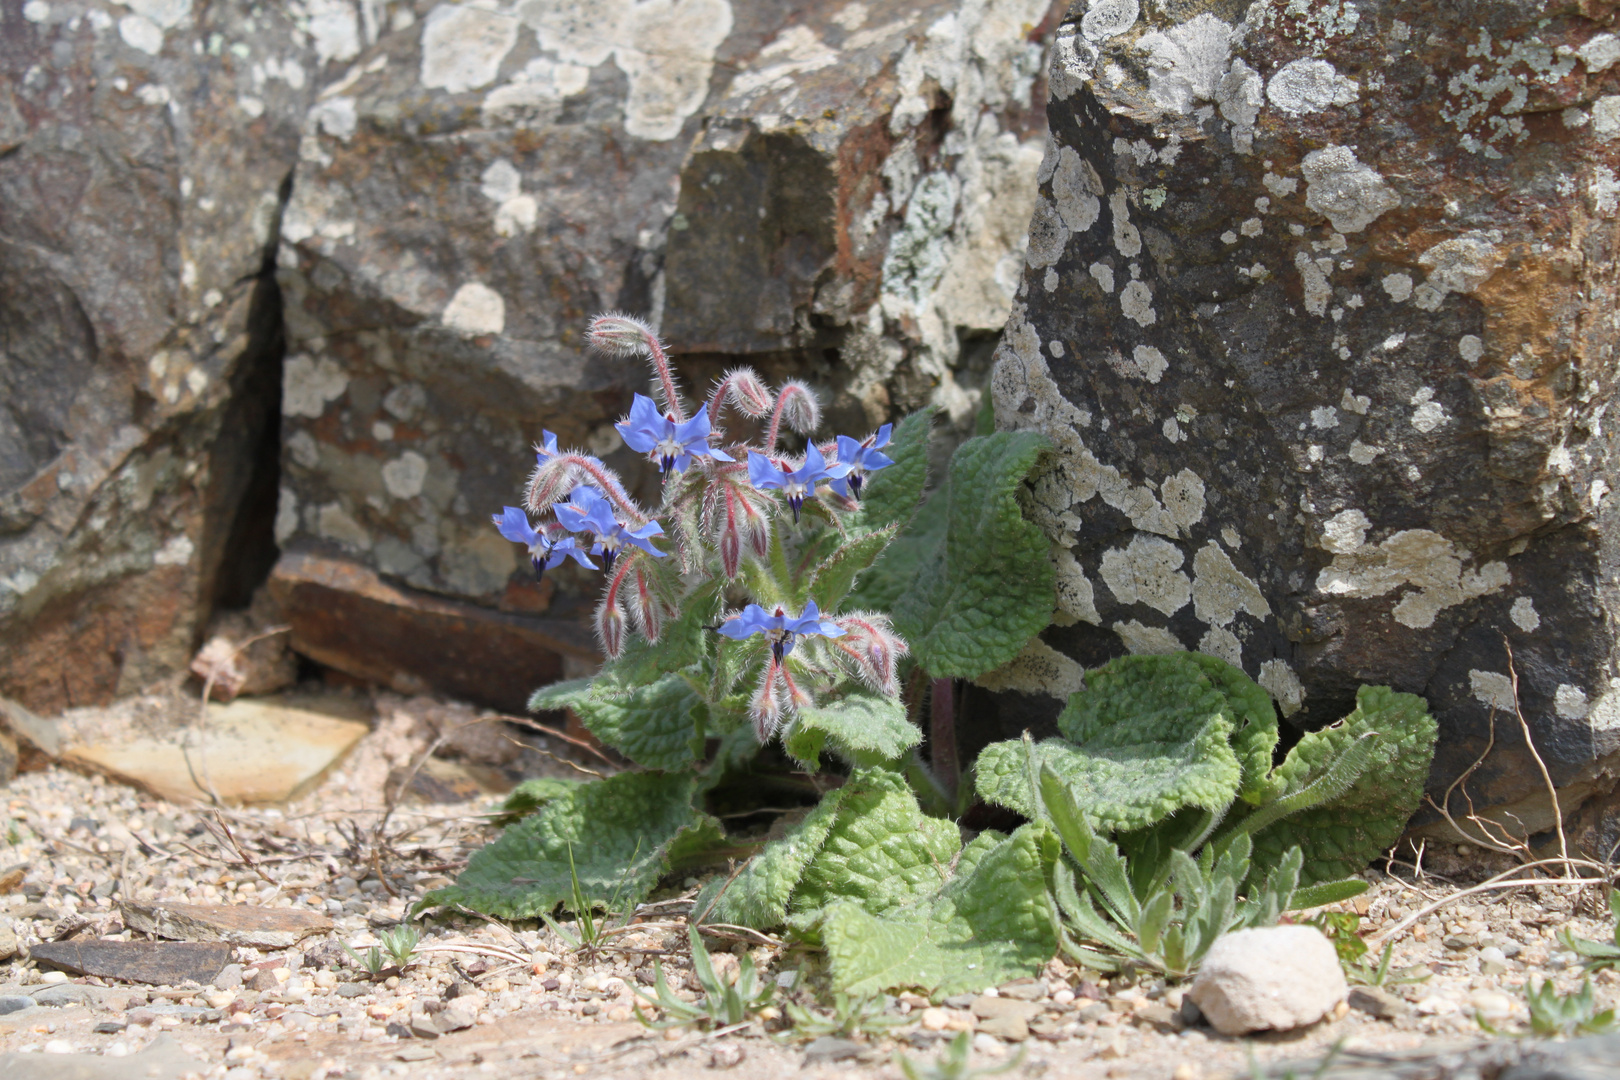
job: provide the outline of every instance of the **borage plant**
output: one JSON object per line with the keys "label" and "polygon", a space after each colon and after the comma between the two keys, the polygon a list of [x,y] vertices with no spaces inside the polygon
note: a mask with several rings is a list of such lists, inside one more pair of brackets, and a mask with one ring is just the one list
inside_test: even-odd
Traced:
{"label": "borage plant", "polygon": [[[820,405],[812,388],[794,380],[772,389],[750,368],[729,371],[696,403],[683,397],[663,348],[647,325],[610,314],[593,319],[587,338],[597,350],[649,358],[655,398],[638,394],[617,430],[664,476],[657,508],[640,506],[606,463],[545,433],[521,507],[506,507],[494,520],[502,535],[526,548],[538,575],[568,559],[604,575],[594,623],[607,662],[597,676],[545,686],[530,701],[534,711],[570,709],[594,735],[637,767],[600,781],[550,787],[525,803],[535,810],[474,857],[456,884],[427,896],[423,905],[456,904],[504,917],[534,917],[562,905],[641,900],[664,873],[760,849],[728,837],[708,808],[718,798],[821,803],[726,886],[718,882],[695,908],[712,921],[778,926],[791,914],[813,935],[816,913],[848,900],[863,915],[938,892],[949,867],[964,881],[994,843],[963,852],[955,824],[924,815],[906,777],[937,786],[914,752],[921,701],[933,679],[975,676],[1011,660],[1048,621],[1055,591],[1045,540],[1020,514],[1014,493],[1045,444],[1038,434],[1002,432],[962,444],[927,502],[929,410],[865,431],[821,437]],[[1043,880],[1036,875],[1021,917],[1047,938]]]}

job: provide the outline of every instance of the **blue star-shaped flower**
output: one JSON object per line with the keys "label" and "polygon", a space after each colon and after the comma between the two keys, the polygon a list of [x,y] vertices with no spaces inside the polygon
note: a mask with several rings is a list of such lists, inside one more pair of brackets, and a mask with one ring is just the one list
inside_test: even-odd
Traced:
{"label": "blue star-shaped flower", "polygon": [[769,614],[759,604],[749,604],[741,613],[723,621],[717,629],[718,633],[739,640],[757,634],[763,634],[770,643],[774,659],[778,664],[791,651],[798,637],[812,635],[835,637],[841,636],[846,632],[832,622],[822,618],[815,600],[809,600],[799,617],[789,616],[781,606],[776,607],[774,614]]}
{"label": "blue star-shaped flower", "polygon": [[513,542],[526,545],[538,580],[542,577],[544,570],[554,568],[570,556],[588,569],[597,569],[583,550],[577,547],[572,537],[565,537],[554,541],[533,528],[526,513],[521,508],[506,506],[502,515],[493,515],[492,519],[503,537]]}
{"label": "blue star-shaped flower", "polygon": [[858,500],[867,474],[892,465],[894,460],[878,451],[890,442],[893,424],[884,424],[872,435],[860,442],[846,436],[838,436],[837,441],[839,464],[848,468],[843,476],[833,479],[830,486],[839,494],[847,497],[851,495]]}
{"label": "blue star-shaped flower", "polygon": [[711,427],[707,409],[700,409],[694,418],[678,424],[671,416],[661,413],[653,399],[636,393],[629,416],[615,425],[628,446],[635,451],[648,454],[658,461],[661,471],[683,472],[690,466],[694,456],[708,456],[723,461],[733,461],[730,456],[708,445]]}
{"label": "blue star-shaped flower", "polygon": [[555,504],[554,509],[559,522],[572,531],[590,533],[596,539],[591,553],[602,556],[604,569],[611,570],[614,561],[626,544],[633,544],[655,557],[665,557],[667,553],[657,550],[648,539],[664,532],[656,520],[634,530],[628,529],[615,518],[612,503],[593,487],[582,485],[571,491],[568,502]]}
{"label": "blue star-shaped flower", "polygon": [[550,457],[556,456],[559,452],[557,442],[558,437],[548,430],[542,430],[543,443],[535,448],[538,463],[543,465]]}
{"label": "blue star-shaped flower", "polygon": [[812,443],[807,447],[804,463],[797,471],[774,465],[765,455],[750,450],[748,458],[750,481],[755,488],[761,489],[780,488],[791,507],[796,524],[804,499],[814,497],[816,484],[820,481],[844,477],[847,470],[843,464],[828,466],[820,450]]}

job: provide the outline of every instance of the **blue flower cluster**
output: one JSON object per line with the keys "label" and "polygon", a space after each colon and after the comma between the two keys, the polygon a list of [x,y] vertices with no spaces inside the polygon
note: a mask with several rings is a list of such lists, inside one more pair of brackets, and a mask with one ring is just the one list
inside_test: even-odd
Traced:
{"label": "blue flower cluster", "polygon": [[[893,436],[888,423],[861,441],[842,435],[830,443],[814,441],[821,410],[813,388],[791,379],[773,391],[748,367],[733,369],[718,380],[698,408],[689,412],[664,348],[647,323],[616,313],[593,318],[587,337],[594,349],[618,355],[645,354],[651,362],[661,400],[637,393],[628,414],[615,425],[627,447],[654,462],[665,478],[662,507],[649,513],[630,498],[615,471],[589,453],[559,448],[556,434],[544,431],[522,507],[507,506],[492,519],[503,537],[526,547],[537,577],[571,558],[582,567],[605,570],[606,582],[595,616],[596,632],[609,659],[622,654],[625,628],[633,624],[648,642],[658,642],[666,621],[677,614],[694,577],[713,573],[713,556],[725,578],[739,584],[744,549],[769,562],[779,498],[799,522],[806,500],[822,498],[830,509],[853,509],[870,475],[895,463],[882,452]],[[762,635],[770,646],[750,708],[762,741],[775,731],[785,713],[811,703],[809,687],[839,667],[881,693],[896,694],[896,662],[907,647],[882,615],[848,611],[826,618],[811,600],[799,613],[751,602],[712,628],[734,642]],[[758,441],[728,440],[717,424],[726,408],[764,427]],[[799,459],[784,453],[778,442],[784,427],[810,439]]]}

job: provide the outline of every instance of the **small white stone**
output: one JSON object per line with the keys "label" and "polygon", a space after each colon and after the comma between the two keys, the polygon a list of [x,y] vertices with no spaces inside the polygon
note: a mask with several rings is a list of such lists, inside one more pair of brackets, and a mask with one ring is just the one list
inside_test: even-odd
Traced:
{"label": "small white stone", "polygon": [[1260,1030],[1288,1030],[1317,1021],[1347,997],[1348,987],[1332,944],[1314,927],[1295,925],[1248,929],[1223,935],[1211,948],[1188,995],[1219,1033],[1230,1037]]}

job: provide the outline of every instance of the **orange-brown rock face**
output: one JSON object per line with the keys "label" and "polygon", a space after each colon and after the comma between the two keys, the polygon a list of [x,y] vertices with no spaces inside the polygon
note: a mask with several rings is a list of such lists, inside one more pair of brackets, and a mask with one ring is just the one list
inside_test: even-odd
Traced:
{"label": "orange-brown rock face", "polygon": [[1080,0],[1060,30],[1051,71],[1050,131],[1024,279],[993,374],[1000,426],[1046,430],[1058,448],[1028,503],[1056,545],[1065,616],[1047,640],[1087,662],[1118,652],[1192,648],[1226,657],[1260,680],[1297,724],[1322,725],[1346,712],[1361,681],[1426,695],[1443,726],[1435,780],[1441,790],[1484,748],[1495,709],[1497,751],[1470,783],[1477,797],[1498,805],[1533,799],[1540,782],[1512,719],[1511,647],[1522,708],[1559,782],[1575,784],[1605,771],[1620,742],[1614,497],[1617,453],[1604,420],[1615,393],[1617,208],[1620,204],[1620,46],[1613,3],[1150,3]]}

